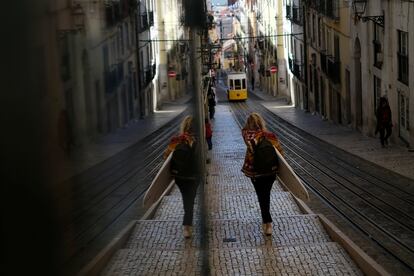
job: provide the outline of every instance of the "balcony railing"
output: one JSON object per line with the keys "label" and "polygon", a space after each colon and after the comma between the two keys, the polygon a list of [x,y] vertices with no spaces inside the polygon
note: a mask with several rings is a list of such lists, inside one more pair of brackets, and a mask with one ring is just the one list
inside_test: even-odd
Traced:
{"label": "balcony railing", "polygon": [[289,68],[293,75],[297,77],[298,79],[303,80],[304,78],[303,70],[303,66],[300,62],[299,60],[291,59],[293,58],[288,58]]}
{"label": "balcony railing", "polygon": [[293,71],[292,73],[299,79],[304,79],[302,78],[301,65],[299,64],[295,61],[293,65]]}
{"label": "balcony railing", "polygon": [[339,0],[312,0],[310,3],[310,7],[316,10],[317,12],[327,16],[335,20],[339,20]]}
{"label": "balcony railing", "polygon": [[145,76],[144,87],[148,86],[151,82],[153,78],[152,69],[151,67],[147,67],[147,69],[145,71]]}
{"label": "balcony railing", "polygon": [[156,71],[156,65],[155,64],[147,66],[140,76],[141,80],[141,88],[144,88],[148,86],[154,78]]}

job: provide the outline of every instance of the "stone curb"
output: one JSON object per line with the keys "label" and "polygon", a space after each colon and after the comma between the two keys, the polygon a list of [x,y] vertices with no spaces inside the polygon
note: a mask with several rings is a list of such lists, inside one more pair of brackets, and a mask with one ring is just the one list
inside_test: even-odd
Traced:
{"label": "stone curb", "polygon": [[[324,215],[320,214],[316,214],[324,228],[332,240],[332,241],[336,242],[341,245],[350,256],[351,258],[366,275],[391,275],[380,265],[368,255],[357,245],[345,234],[338,228],[328,219]],[[302,200],[297,198],[293,196],[299,207],[304,213],[315,214]]]}

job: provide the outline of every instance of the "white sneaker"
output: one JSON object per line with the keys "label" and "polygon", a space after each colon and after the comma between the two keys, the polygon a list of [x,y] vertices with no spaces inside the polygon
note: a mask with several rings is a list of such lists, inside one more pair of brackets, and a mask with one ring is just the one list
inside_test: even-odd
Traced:
{"label": "white sneaker", "polygon": [[186,239],[191,237],[191,227],[187,225],[185,225],[183,231],[184,238],[186,238]]}

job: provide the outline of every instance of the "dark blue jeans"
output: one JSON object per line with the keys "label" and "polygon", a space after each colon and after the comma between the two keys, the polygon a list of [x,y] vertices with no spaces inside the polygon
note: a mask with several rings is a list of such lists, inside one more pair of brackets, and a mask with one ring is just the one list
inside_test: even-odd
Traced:
{"label": "dark blue jeans", "polygon": [[208,150],[211,150],[212,148],[212,137],[208,137],[210,138],[206,138],[207,143],[208,147]]}
{"label": "dark blue jeans", "polygon": [[213,105],[209,105],[209,118],[212,119],[214,118],[215,110],[215,106]]}
{"label": "dark blue jeans", "polygon": [[175,181],[182,195],[184,210],[184,214],[183,225],[187,225],[192,226],[193,216],[194,203],[198,186],[198,182],[194,180],[184,179],[175,178]]}
{"label": "dark blue jeans", "polygon": [[263,223],[271,223],[272,219],[270,213],[270,193],[274,182],[276,177],[274,176],[266,176],[268,177],[251,178],[251,180],[254,186],[258,199],[260,207],[262,218]]}
{"label": "dark blue jeans", "polygon": [[388,144],[388,139],[391,135],[392,131],[392,127],[390,126],[385,126],[387,127],[383,127],[379,128],[380,136],[380,140],[382,145],[384,146],[384,144]]}

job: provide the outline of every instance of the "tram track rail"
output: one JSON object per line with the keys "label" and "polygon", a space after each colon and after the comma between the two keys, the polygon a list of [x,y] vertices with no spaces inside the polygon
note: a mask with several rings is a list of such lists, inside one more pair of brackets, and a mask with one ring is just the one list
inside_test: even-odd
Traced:
{"label": "tram track rail", "polygon": [[[160,133],[152,139],[149,139],[139,146],[131,149],[126,149],[136,154],[128,154],[121,159],[111,161],[115,164],[112,168],[105,170],[103,174],[98,174],[96,178],[87,181],[81,190],[77,191],[72,195],[72,199],[77,200],[80,196],[88,200],[79,203],[80,208],[76,208],[72,216],[76,219],[83,213],[91,208],[103,200],[123,185],[131,180],[137,173],[140,170],[154,174],[154,163],[160,160],[165,144],[157,142],[156,146],[152,145],[148,146],[151,141],[158,141],[162,137],[171,137],[174,128],[168,129]],[[144,160],[141,156],[145,156]],[[100,186],[96,184],[100,182]],[[160,166],[159,161],[157,166]],[[79,185],[79,182],[75,183]]]}
{"label": "tram track rail", "polygon": [[405,189],[398,187],[389,181],[387,176],[381,178],[374,174],[357,168],[345,158],[337,157],[346,154],[336,150],[337,156],[332,157],[332,146],[323,146],[324,142],[311,139],[309,134],[305,135],[281,119],[261,105],[253,101],[245,102],[229,103],[236,120],[242,126],[250,112],[260,112],[263,116],[269,129],[277,134],[285,151],[286,159],[309,188],[321,199],[353,225],[406,266],[409,270],[414,271],[414,211],[413,192],[409,187]]}
{"label": "tram track rail", "polygon": [[74,259],[80,258],[77,253],[86,249],[100,236],[128,213],[134,212],[139,217],[136,209],[141,207],[140,202],[163,162],[162,156],[171,137],[177,133],[180,121],[189,111],[185,111],[174,120],[127,148],[82,173],[71,178],[64,184],[73,187],[73,193],[69,195],[60,195],[61,199],[71,200],[73,206],[65,216],[70,217],[69,223],[64,227],[65,247],[69,248],[75,244],[76,246],[67,257],[64,266],[71,267],[75,263]]}

